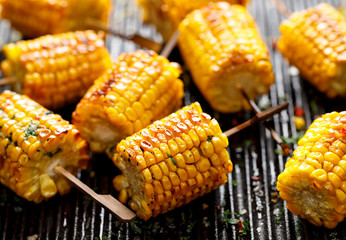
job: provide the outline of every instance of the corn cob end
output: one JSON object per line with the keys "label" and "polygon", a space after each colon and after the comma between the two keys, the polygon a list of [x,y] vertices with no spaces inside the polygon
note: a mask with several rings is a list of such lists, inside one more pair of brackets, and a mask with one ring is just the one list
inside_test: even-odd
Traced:
{"label": "corn cob end", "polygon": [[113,181],[114,188],[120,192],[119,200],[124,203],[128,202],[130,206],[137,214],[141,218],[145,220],[171,210],[184,204],[215,189],[221,185],[227,182],[227,173],[232,172],[233,166],[226,148],[228,144],[228,140],[222,132],[216,120],[203,113],[198,103],[194,103],[190,106],[185,107],[173,114],[153,124],[120,142],[117,146],[113,161],[122,172],[122,175],[116,176]]}
{"label": "corn cob end", "polygon": [[298,215],[317,226],[324,226],[328,228],[334,228],[338,223],[342,221],[346,215],[346,137],[345,133],[346,125],[346,112],[337,113],[333,112],[325,115],[315,120],[306,133],[303,138],[299,140],[298,147],[294,152],[285,165],[285,169],[278,177],[277,188],[282,199],[287,201],[287,207],[293,214]]}
{"label": "corn cob end", "polygon": [[0,179],[1,183],[13,190],[20,196],[28,200],[38,203],[45,199],[51,198],[58,193],[63,194],[67,193],[70,189],[70,185],[66,182],[65,178],[55,173],[54,167],[60,165],[76,176],[78,169],[86,169],[89,159],[87,142],[81,139],[79,132],[71,125],[67,121],[63,120],[60,116],[49,111],[25,96],[20,95],[10,91],[4,91],[0,96],[0,125],[1,129],[0,136]]}

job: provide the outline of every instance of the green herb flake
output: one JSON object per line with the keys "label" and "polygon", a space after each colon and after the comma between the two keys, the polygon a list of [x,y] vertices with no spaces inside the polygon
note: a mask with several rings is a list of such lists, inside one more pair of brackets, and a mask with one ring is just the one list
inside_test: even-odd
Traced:
{"label": "green herb flake", "polygon": [[177,166],[177,164],[174,160],[172,156],[173,155],[171,155],[168,153],[166,153],[167,155],[175,166]]}
{"label": "green herb flake", "polygon": [[277,148],[276,150],[275,148],[275,153],[279,155],[283,155],[283,153],[281,149]]}
{"label": "green herb flake", "polygon": [[238,182],[236,180],[232,180],[232,185],[236,187],[237,185],[238,187]]}
{"label": "green herb flake", "polygon": [[40,124],[35,123],[37,122],[31,121],[26,130],[25,131],[25,135],[24,139],[26,140],[28,137],[32,136],[36,136],[37,129],[39,125]]}
{"label": "green herb flake", "polygon": [[212,135],[211,135],[207,137],[207,141],[210,142],[211,142],[211,141],[214,136]]}
{"label": "green herb flake", "polygon": [[135,232],[133,233],[140,234],[142,233],[141,227],[140,229],[137,225],[138,221],[134,220],[136,221],[131,221],[130,224],[131,229]]}
{"label": "green herb flake", "polygon": [[196,224],[196,221],[193,221],[192,223],[187,226],[187,232],[190,233],[191,233]]}
{"label": "green herb flake", "polygon": [[293,137],[284,137],[282,136],[281,138],[284,143],[289,144],[297,144],[298,142],[304,135],[303,133],[299,133],[299,134]]}
{"label": "green herb flake", "polygon": [[62,151],[61,147],[60,149],[59,147],[55,153],[50,152],[46,152],[44,155],[50,157],[50,158]]}

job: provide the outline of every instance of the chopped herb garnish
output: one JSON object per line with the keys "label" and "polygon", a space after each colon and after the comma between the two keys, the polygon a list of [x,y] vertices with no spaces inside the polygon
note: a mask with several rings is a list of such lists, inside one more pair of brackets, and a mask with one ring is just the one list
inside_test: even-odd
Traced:
{"label": "chopped herb garnish", "polygon": [[131,229],[137,234],[141,234],[142,232],[141,227],[140,229],[137,225],[138,221],[134,220],[136,221],[131,221],[130,224]]}
{"label": "chopped herb garnish", "polygon": [[281,222],[284,212],[284,209],[282,209],[276,218],[277,219],[275,219],[277,224]]}
{"label": "chopped herb garnish", "polygon": [[52,112],[48,110],[48,111],[45,112],[45,116],[46,115],[52,114]]}
{"label": "chopped herb garnish", "polygon": [[210,136],[208,136],[207,141],[210,142],[211,142],[211,141],[214,136],[212,135]]}
{"label": "chopped herb garnish", "polygon": [[47,153],[43,154],[49,157],[52,157],[63,150],[61,148],[60,149],[59,147],[55,153],[49,152],[45,152]]}
{"label": "chopped herb garnish", "polygon": [[232,185],[236,187],[237,185],[238,187],[238,182],[236,180],[232,180]]}
{"label": "chopped herb garnish", "polygon": [[296,136],[294,137],[284,137],[282,136],[281,138],[284,143],[289,144],[297,144],[298,141],[302,138],[304,134],[301,133]]}
{"label": "chopped herb garnish", "polygon": [[193,221],[192,223],[188,225],[187,230],[188,233],[191,233],[196,223],[196,221]]}
{"label": "chopped herb garnish", "polygon": [[172,156],[173,155],[171,155],[168,153],[166,153],[167,155],[175,166],[177,166],[177,164],[174,160]]}
{"label": "chopped herb garnish", "polygon": [[36,136],[37,127],[40,126],[35,122],[33,121],[32,120],[25,131],[25,135],[24,139],[26,140],[28,137],[32,136]]}

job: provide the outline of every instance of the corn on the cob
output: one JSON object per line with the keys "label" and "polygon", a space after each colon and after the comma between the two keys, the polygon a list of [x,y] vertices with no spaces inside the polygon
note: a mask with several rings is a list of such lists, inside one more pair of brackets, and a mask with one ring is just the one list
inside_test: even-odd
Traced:
{"label": "corn on the cob", "polygon": [[165,58],[152,51],[137,50],[133,52],[120,55],[118,59],[113,63],[113,67],[96,81],[78,105],[73,115],[73,122],[80,131],[82,136],[89,142],[92,151],[99,152],[108,150],[116,144],[122,139],[136,132],[145,127],[155,120],[162,118],[181,106],[183,94],[183,83],[177,78],[180,74],[180,66],[175,63],[171,63]]}
{"label": "corn on the cob", "polygon": [[[196,0],[192,1],[174,0],[137,0],[143,11],[143,18],[144,22],[148,22],[154,24],[159,32],[162,34],[164,40],[168,41],[170,37],[176,29],[178,25],[185,17],[188,13],[194,10],[206,6],[210,2],[217,2],[221,0]],[[231,4],[241,4],[245,6],[250,0],[224,0]]]}
{"label": "corn on the cob", "polygon": [[64,120],[59,115],[54,114],[27,97],[15,93],[10,91],[4,91],[0,96],[0,179],[1,183],[10,188],[20,196],[28,200],[38,203],[45,199],[51,198],[58,192],[63,195],[70,190],[70,186],[63,177],[55,174],[54,167],[58,165],[62,166],[73,174],[76,174],[79,168],[85,169],[89,161],[87,141],[81,139],[80,135],[73,125]]}
{"label": "corn on the cob", "polygon": [[82,2],[77,0],[61,0],[57,1],[45,0],[0,0],[1,10],[1,17],[9,20],[14,28],[20,31],[25,37],[37,37],[48,34],[53,34],[86,29],[90,28],[87,24],[86,26],[87,19],[93,19],[107,23],[108,17],[111,6],[111,0],[100,0],[96,1],[86,0]]}
{"label": "corn on the cob", "polygon": [[21,41],[9,44],[4,47],[4,52],[7,59],[2,62],[1,66],[5,76],[9,77],[12,76],[16,78],[18,83],[15,90],[28,96],[49,109],[56,109],[75,102],[79,100],[98,77],[102,75],[111,65],[111,60],[101,35],[99,35],[90,30],[43,36],[33,40]]}
{"label": "corn on the cob", "polygon": [[292,14],[289,19],[284,21],[280,27],[281,36],[278,42],[278,48],[281,52],[288,60],[290,64],[295,65],[306,79],[320,91],[324,93],[331,98],[338,96],[346,97],[346,20],[339,11],[328,4],[324,3],[303,11]]}
{"label": "corn on the cob", "polygon": [[292,213],[300,216],[308,220],[313,224],[319,226],[323,225],[328,228],[334,228],[346,215],[346,112],[333,112],[324,115],[314,121],[305,134],[303,138],[299,140],[297,149],[293,153],[285,165],[285,169],[278,177],[277,187],[283,200],[287,201],[287,207]]}
{"label": "corn on the cob", "polygon": [[211,3],[206,7],[192,12],[183,20],[179,26],[180,36],[178,41],[180,50],[186,64],[191,72],[195,83],[206,99],[214,109],[225,113],[234,112],[250,108],[249,104],[238,89],[237,84],[241,85],[251,99],[268,92],[271,84],[274,82],[274,77],[268,51],[256,27],[255,21],[249,14],[243,6],[237,5],[230,5],[225,2],[220,2],[216,3]]}
{"label": "corn on the cob", "polygon": [[227,182],[227,173],[231,173],[233,166],[227,150],[228,140],[221,130],[218,122],[207,114],[203,113],[200,106],[197,102],[187,106],[165,118],[155,122],[153,124],[120,142],[117,146],[113,161],[123,173],[114,178],[113,183],[115,188],[120,191],[119,200],[125,204],[128,200],[130,206],[140,218],[146,220],[185,204],[213,190]]}

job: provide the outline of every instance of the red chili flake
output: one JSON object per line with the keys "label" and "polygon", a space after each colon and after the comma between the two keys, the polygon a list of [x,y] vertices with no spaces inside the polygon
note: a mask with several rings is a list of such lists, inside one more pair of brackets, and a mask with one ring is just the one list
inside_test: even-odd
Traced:
{"label": "red chili flake", "polygon": [[243,228],[243,224],[241,220],[239,220],[239,222],[237,224],[239,229],[239,233],[241,233]]}
{"label": "red chili flake", "polygon": [[296,116],[300,117],[304,115],[304,110],[301,108],[297,106],[294,107],[294,112],[295,116]]}
{"label": "red chili flake", "polygon": [[315,188],[319,189],[319,186],[318,185],[314,180],[313,184]]}
{"label": "red chili flake", "polygon": [[341,131],[341,133],[346,134],[346,129],[344,128],[342,128]]}
{"label": "red chili flake", "polygon": [[277,39],[273,38],[272,40],[271,38],[271,45],[273,50],[276,50],[277,48]]}
{"label": "red chili flake", "polygon": [[251,180],[258,181],[260,180],[260,177],[258,176],[252,176],[251,178],[253,179]]}
{"label": "red chili flake", "polygon": [[216,206],[217,210],[221,211],[221,207],[222,206],[218,205]]}

